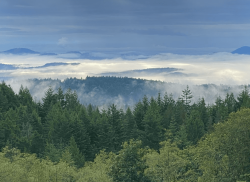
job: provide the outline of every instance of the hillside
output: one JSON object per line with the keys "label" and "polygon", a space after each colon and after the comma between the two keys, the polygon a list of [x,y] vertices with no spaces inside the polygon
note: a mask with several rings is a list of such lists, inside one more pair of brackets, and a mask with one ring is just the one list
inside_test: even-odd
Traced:
{"label": "hillside", "polygon": [[250,181],[249,175],[250,157],[249,152],[250,120],[250,98],[249,91],[246,86],[236,98],[232,93],[228,93],[225,99],[217,98],[213,106],[208,106],[203,98],[195,103],[191,103],[193,97],[188,86],[183,90],[180,99],[175,100],[172,96],[167,94],[153,98],[144,97],[142,101],[135,104],[133,109],[129,107],[124,111],[119,109],[113,104],[102,110],[90,105],[86,107],[79,103],[77,94],[71,91],[63,92],[62,89],[54,90],[50,87],[46,92],[41,102],[35,102],[28,89],[21,88],[17,94],[3,82],[0,86],[0,126],[1,130],[0,143],[0,181],[95,181],[116,182],[120,181],[157,182],[165,181],[188,182],[207,182],[212,180],[216,182],[227,181]]}
{"label": "hillside", "polygon": [[[181,96],[182,92],[181,91],[187,86],[181,84],[156,81],[123,77],[103,76],[98,77],[86,77],[85,79],[69,78],[62,81],[57,79],[58,80],[50,79],[32,79],[22,83],[25,88],[27,86],[31,93],[33,97],[40,101],[43,96],[43,94],[50,86],[56,91],[60,86],[65,93],[69,88],[77,93],[80,103],[86,105],[91,104],[99,106],[108,105],[114,103],[122,108],[133,105],[144,97],[144,95],[151,97],[151,96],[156,97],[160,92],[162,96],[167,92],[168,94],[172,94],[173,98],[177,99]],[[197,101],[202,97],[209,103],[214,103],[218,96],[225,97],[227,92],[232,92],[237,96],[244,86],[233,86],[221,85],[207,84],[205,85],[190,85],[190,89],[194,96],[193,101]]]}

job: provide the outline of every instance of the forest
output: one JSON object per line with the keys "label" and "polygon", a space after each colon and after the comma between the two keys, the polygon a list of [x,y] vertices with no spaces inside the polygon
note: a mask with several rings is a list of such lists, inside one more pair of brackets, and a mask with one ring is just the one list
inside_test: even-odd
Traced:
{"label": "forest", "polygon": [[183,90],[181,95],[178,99],[174,99],[171,93],[160,94],[156,97],[145,96],[132,107],[128,107],[124,110],[119,108],[114,104],[110,104],[107,108],[101,110],[97,107],[90,104],[86,106],[80,103],[77,93],[69,88],[65,93],[61,87],[54,91],[51,86],[47,91],[41,101],[35,101],[27,88],[21,87],[18,93],[14,92],[10,85],[2,82],[0,86],[0,181],[37,182],[49,181],[88,182],[209,182],[233,182],[240,181],[250,182],[250,94],[246,86],[237,97],[232,93],[227,93],[225,99],[218,97],[213,105],[208,105],[203,97],[196,102],[191,102],[194,96],[188,86]]}

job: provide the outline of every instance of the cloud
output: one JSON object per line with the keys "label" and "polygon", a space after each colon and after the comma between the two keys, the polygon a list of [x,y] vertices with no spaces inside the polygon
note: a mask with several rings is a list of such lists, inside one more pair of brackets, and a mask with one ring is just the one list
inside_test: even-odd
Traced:
{"label": "cloud", "polygon": [[[143,59],[135,59],[137,58],[130,60],[118,58],[99,60],[79,59],[67,57],[53,56],[24,55],[20,56],[8,55],[1,55],[0,59],[0,63],[18,66],[20,68],[16,70],[7,70],[9,71],[1,70],[0,73],[1,77],[26,78],[53,78],[64,79],[68,77],[85,78],[88,74],[89,76],[108,75],[114,75],[156,80],[185,84],[227,84],[231,85],[246,84],[250,83],[250,65],[249,63],[250,55],[240,55],[228,53],[215,53],[217,54],[205,55],[187,55],[161,54],[152,56],[148,56]],[[150,73],[146,71],[137,71],[140,70],[147,69],[150,68],[175,68],[180,70],[175,73],[167,74],[162,71]],[[80,63],[77,65],[56,65],[52,67],[40,67],[47,63]],[[34,68],[27,69],[27,68],[32,67]]]}
{"label": "cloud", "polygon": [[61,46],[64,46],[68,44],[68,39],[65,37],[63,37],[59,39],[57,44]]}
{"label": "cloud", "polygon": [[[0,37],[2,44],[0,44],[0,50],[4,50],[18,46],[22,47],[26,46],[44,52],[48,52],[60,51],[67,43],[67,48],[74,48],[81,51],[89,50],[94,51],[106,50],[139,51],[149,52],[150,51],[159,53],[165,51],[176,53],[185,53],[193,54],[208,53],[220,51],[230,51],[235,48],[248,44],[249,30],[249,14],[250,1],[244,0],[232,1],[234,0],[213,0],[209,1],[189,0],[180,0],[176,1],[168,0],[158,0],[157,2],[150,0],[110,0],[102,1],[94,0],[90,1],[74,0],[55,0],[51,1],[47,0],[42,1],[22,0],[1,0],[0,5],[0,23],[2,27]],[[61,40],[57,42],[56,37],[61,37]],[[6,29],[6,27],[14,28],[17,30]],[[55,46],[55,42],[62,46]],[[66,36],[70,42],[65,41]]]}
{"label": "cloud", "polygon": [[[135,56],[133,60],[118,58],[100,60],[78,59],[71,59],[70,57],[50,56],[26,55],[17,56],[13,55],[0,55],[0,63],[11,65],[15,65],[19,69],[11,70],[0,70],[0,78],[5,79],[14,89],[17,93],[21,84],[32,89],[35,99],[40,100],[43,96],[45,91],[51,84],[55,90],[60,84],[53,82],[43,82],[38,85],[25,81],[30,78],[48,78],[64,80],[69,77],[84,78],[87,76],[113,75],[147,79],[148,80],[155,80],[164,81],[164,83],[160,82],[156,83],[147,82],[145,86],[148,96],[157,96],[157,92],[166,93],[172,93],[176,100],[188,84],[194,96],[193,101],[197,102],[199,98],[204,97],[208,103],[212,104],[218,96],[225,97],[226,91],[233,92],[236,96],[243,89],[237,85],[250,84],[250,55],[241,55],[226,53],[218,53],[209,55],[189,55],[161,54],[152,56],[148,56],[143,59],[139,59]],[[78,91],[79,98],[82,102],[104,105],[115,103],[123,108],[124,103],[132,105],[136,102],[133,100],[126,100],[121,96],[113,97],[94,89],[88,93],[84,93],[84,84]],[[41,67],[47,63],[53,63],[54,66],[46,67]],[[208,84],[207,87],[198,86],[203,84]],[[76,64],[61,64],[63,63],[80,63]],[[148,69],[150,68],[160,68],[158,69]]]}

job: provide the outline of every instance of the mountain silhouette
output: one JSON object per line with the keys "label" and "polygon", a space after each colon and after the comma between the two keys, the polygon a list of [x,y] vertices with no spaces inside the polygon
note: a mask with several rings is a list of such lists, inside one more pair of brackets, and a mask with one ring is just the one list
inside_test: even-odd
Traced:
{"label": "mountain silhouette", "polygon": [[250,47],[246,46],[242,46],[244,47],[241,47],[231,52],[231,53],[236,54],[243,54],[250,55]]}
{"label": "mountain silhouette", "polygon": [[28,54],[39,54],[41,53],[25,48],[13,48],[15,49],[6,50],[8,51],[4,51],[1,53],[8,54],[13,54],[17,55]]}

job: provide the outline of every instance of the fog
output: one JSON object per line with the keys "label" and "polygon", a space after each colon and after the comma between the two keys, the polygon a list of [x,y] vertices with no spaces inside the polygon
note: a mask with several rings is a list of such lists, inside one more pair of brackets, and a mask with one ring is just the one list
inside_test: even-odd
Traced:
{"label": "fog", "polygon": [[[172,93],[176,99],[181,95],[181,92],[188,84],[195,97],[194,102],[203,96],[208,102],[212,103],[218,95],[225,97],[226,90],[229,90],[237,95],[243,88],[236,85],[247,85],[250,81],[250,56],[227,53],[217,53],[209,55],[179,55],[166,53],[152,56],[145,56],[142,60],[140,56],[135,56],[130,59],[115,58],[99,60],[77,59],[77,55],[64,55],[50,56],[28,55],[0,55],[0,63],[17,66],[15,70],[0,70],[0,78],[12,86],[15,92],[18,92],[21,84],[33,90],[32,93],[35,99],[40,100],[46,90],[50,84],[44,81],[43,85],[33,85],[25,80],[35,78],[41,79],[46,78],[58,79],[63,80],[69,77],[83,79],[87,76],[99,76],[106,75],[139,78],[150,80],[156,80],[167,83],[163,84],[145,85],[145,88],[149,88],[164,93]],[[110,103],[114,102],[118,105],[125,102],[122,96],[118,96],[115,98],[110,98],[102,92],[102,98],[97,96],[99,94],[94,92],[87,95],[82,92],[84,88],[83,86],[78,99],[93,101],[99,99],[103,99],[102,104]],[[167,72],[151,72],[149,68],[175,68],[179,71]],[[33,68],[44,65],[47,63],[80,63],[77,65],[64,65]],[[209,90],[199,86],[203,84],[210,84],[221,85],[220,87],[210,85]],[[60,85],[51,85],[56,89]],[[128,103],[133,104],[134,100]],[[103,97],[107,96],[106,101]],[[175,84],[167,84],[168,83],[177,83]]]}

